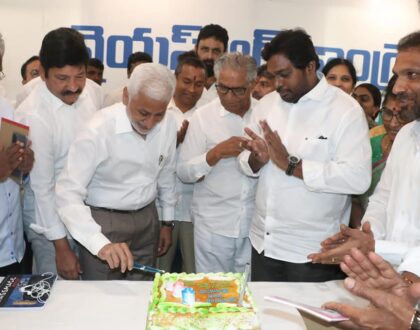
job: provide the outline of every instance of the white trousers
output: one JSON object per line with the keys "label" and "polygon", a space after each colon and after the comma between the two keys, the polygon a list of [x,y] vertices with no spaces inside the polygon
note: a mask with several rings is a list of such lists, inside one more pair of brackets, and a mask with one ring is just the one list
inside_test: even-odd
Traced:
{"label": "white trousers", "polygon": [[209,232],[206,227],[195,221],[194,226],[194,242],[196,271],[197,273],[226,272],[244,272],[245,265],[251,261],[251,244],[248,237],[242,238],[233,238],[224,236]]}

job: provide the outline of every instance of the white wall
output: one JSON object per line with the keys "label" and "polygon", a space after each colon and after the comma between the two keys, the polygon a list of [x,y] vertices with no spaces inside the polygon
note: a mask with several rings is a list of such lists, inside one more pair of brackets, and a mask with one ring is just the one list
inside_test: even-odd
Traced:
{"label": "white wall", "polygon": [[[419,4],[417,0],[213,0],[126,0],[114,1],[104,0],[74,1],[56,0],[0,0],[0,30],[6,43],[6,51],[4,59],[4,71],[8,77],[0,83],[6,88],[7,97],[13,99],[20,86],[20,66],[27,58],[39,52],[40,44],[44,35],[49,31],[58,27],[76,25],[99,26],[103,28],[104,50],[104,62],[110,62],[107,57],[109,37],[118,35],[132,38],[134,29],[139,28],[150,28],[152,32],[146,35],[151,37],[154,45],[154,60],[159,61],[159,50],[157,38],[166,38],[169,42],[169,55],[175,51],[192,49],[196,31],[191,32],[184,43],[172,42],[172,27],[178,25],[201,26],[210,23],[218,23],[228,30],[231,41],[240,40],[249,44],[252,52],[254,41],[254,33],[255,29],[278,30],[300,26],[306,29],[319,49],[320,58],[324,61],[335,56],[334,49],[340,51],[347,57],[352,55],[359,75],[364,74],[363,80],[373,82],[382,86],[386,83],[381,81],[389,74],[382,72],[383,64],[393,60],[396,50],[385,48],[385,44],[395,45],[401,37],[412,31],[420,29]],[[125,69],[105,67],[105,77],[108,81],[103,85],[106,91],[122,84],[126,76]],[[123,62],[123,43],[118,42],[116,57],[117,62]],[[133,41],[133,51],[143,50],[145,44],[139,41]],[[87,43],[94,53],[96,45],[94,41],[88,39]],[[334,48],[324,53],[322,47]]]}

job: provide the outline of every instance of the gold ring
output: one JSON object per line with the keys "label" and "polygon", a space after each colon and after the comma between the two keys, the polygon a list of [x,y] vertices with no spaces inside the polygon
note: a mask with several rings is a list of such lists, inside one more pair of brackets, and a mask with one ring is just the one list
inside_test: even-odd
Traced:
{"label": "gold ring", "polygon": [[332,263],[335,263],[336,259],[337,258],[332,257],[331,260]]}
{"label": "gold ring", "polygon": [[239,148],[242,149],[242,141],[240,141],[239,144]]}

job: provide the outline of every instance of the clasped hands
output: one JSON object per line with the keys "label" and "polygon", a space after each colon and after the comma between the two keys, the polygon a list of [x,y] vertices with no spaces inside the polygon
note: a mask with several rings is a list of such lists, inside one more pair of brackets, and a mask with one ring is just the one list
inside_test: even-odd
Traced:
{"label": "clasped hands", "polygon": [[286,170],[288,163],[288,153],[280,138],[279,134],[271,129],[266,120],[260,120],[260,126],[263,134],[262,138],[250,128],[245,128],[245,132],[250,138],[234,136],[220,143],[208,152],[206,158],[209,165],[213,166],[220,160],[224,158],[236,157],[245,149],[251,151],[251,162],[254,162],[256,166],[252,166],[254,171],[257,171],[270,160],[282,170]]}

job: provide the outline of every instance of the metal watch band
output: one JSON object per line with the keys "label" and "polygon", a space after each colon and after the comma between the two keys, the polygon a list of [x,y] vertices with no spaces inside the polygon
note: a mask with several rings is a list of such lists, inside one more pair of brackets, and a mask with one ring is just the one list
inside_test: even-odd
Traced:
{"label": "metal watch band", "polygon": [[420,311],[418,310],[416,310],[413,316],[410,326],[409,330],[420,330]]}
{"label": "metal watch band", "polygon": [[174,221],[161,221],[161,225],[163,226],[170,227],[173,229],[175,225]]}

